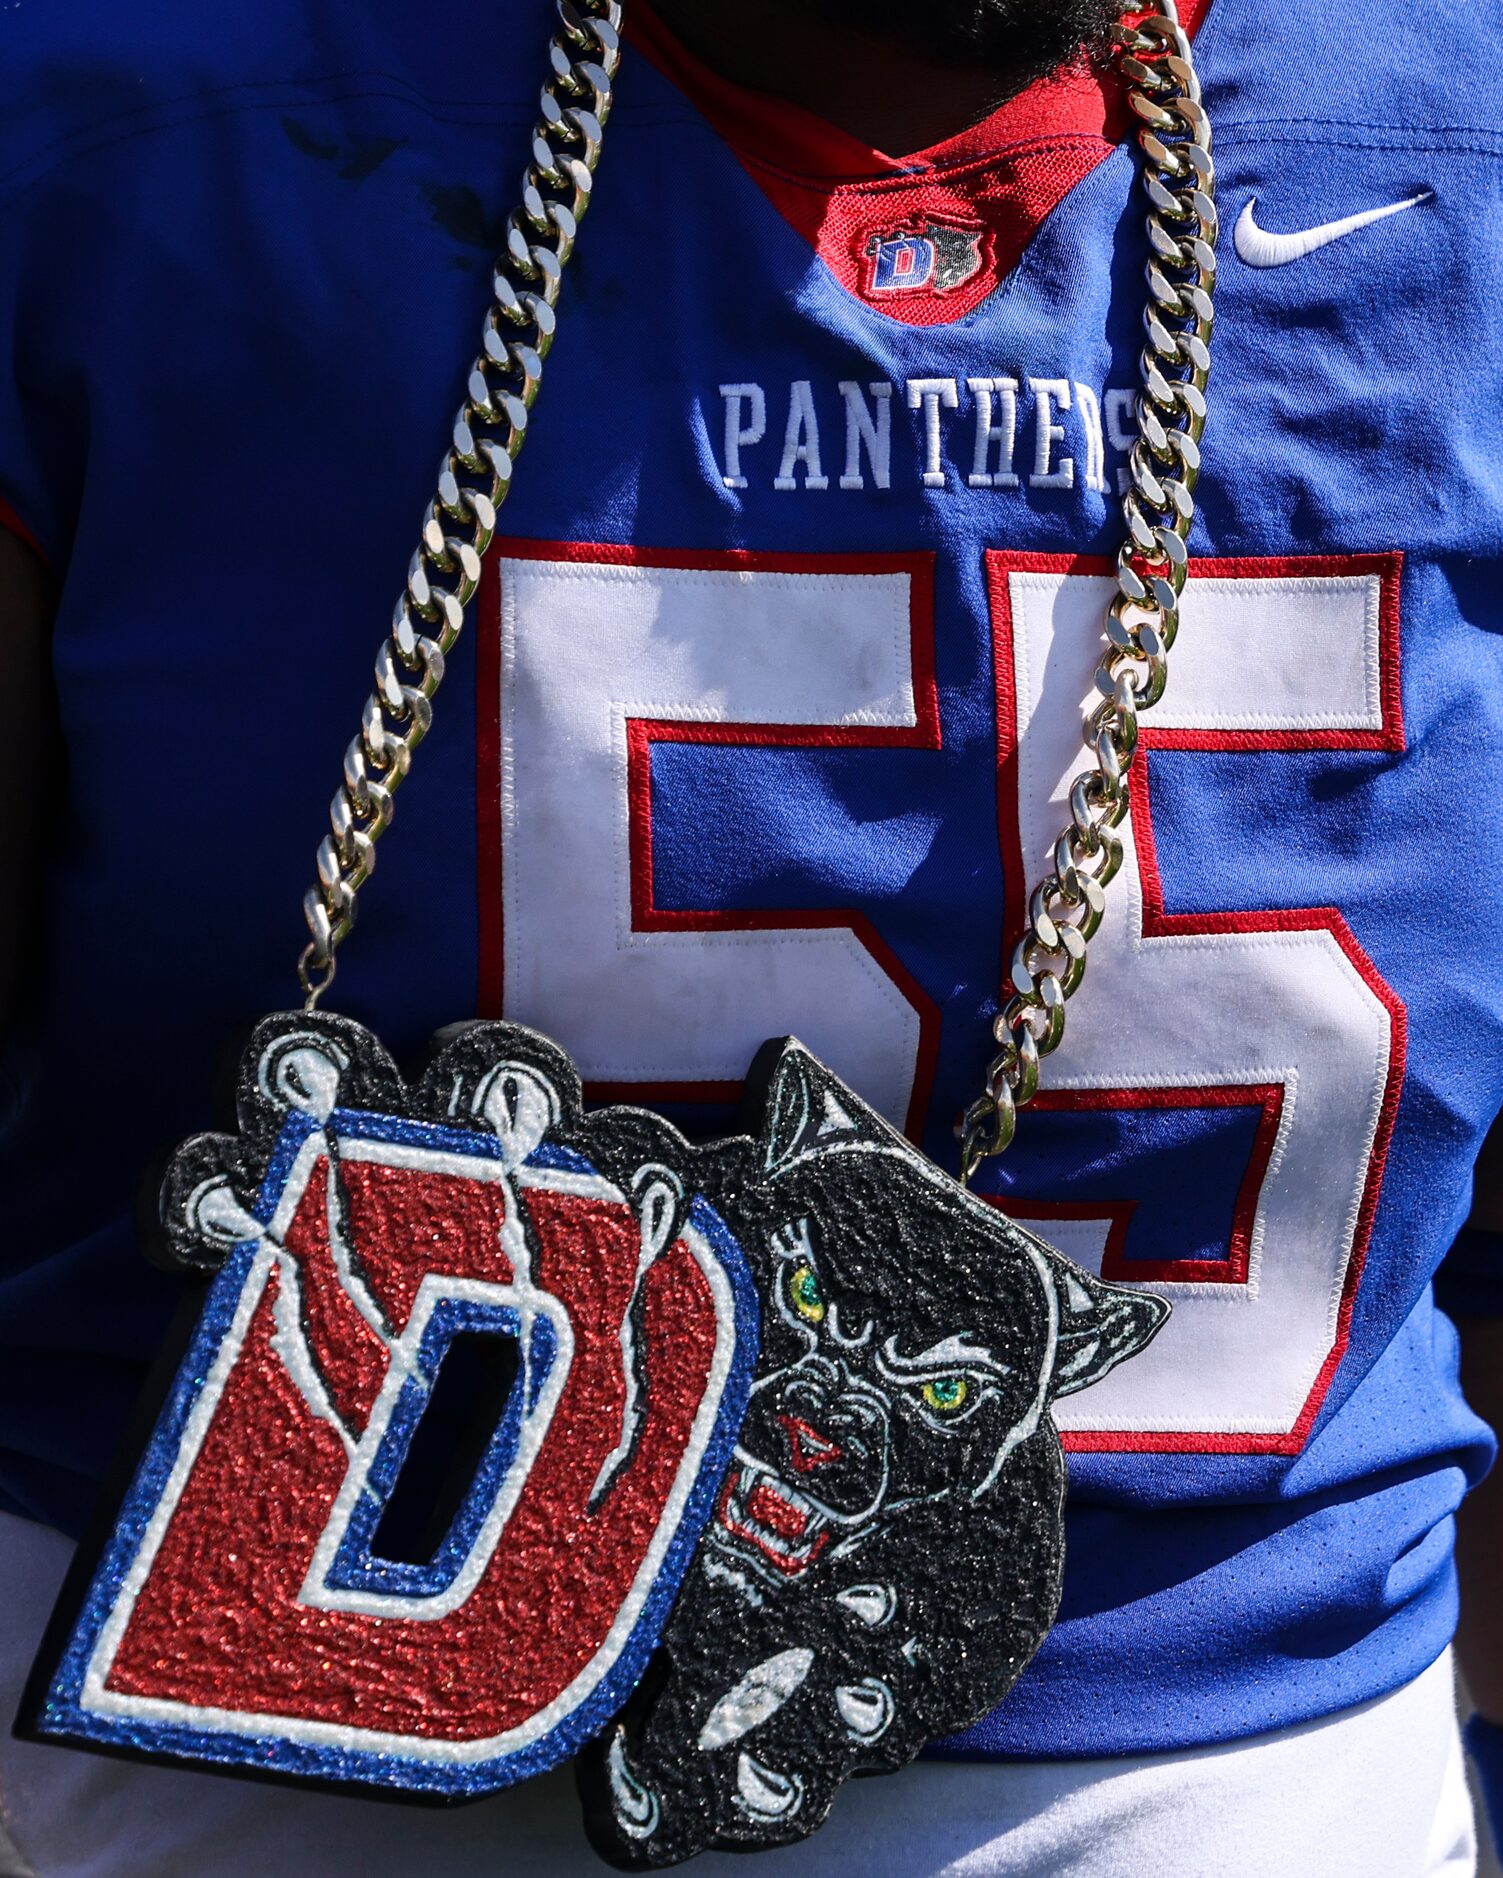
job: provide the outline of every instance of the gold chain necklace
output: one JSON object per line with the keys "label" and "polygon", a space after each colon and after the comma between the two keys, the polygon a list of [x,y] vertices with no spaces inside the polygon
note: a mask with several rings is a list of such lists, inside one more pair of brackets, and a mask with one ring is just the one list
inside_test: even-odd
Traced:
{"label": "gold chain necklace", "polygon": [[[1071,819],[1056,842],[1053,870],[1030,893],[1028,925],[1013,954],[1010,995],[993,1023],[996,1053],[960,1129],[963,1179],[1011,1144],[1018,1110],[1038,1091],[1040,1061],[1063,1041],[1066,1003],[1078,987],[1122,849],[1115,831],[1128,813],[1126,777],[1135,755],[1138,713],[1160,699],[1177,630],[1205,418],[1218,230],[1210,131],[1186,34],[1171,0],[1161,12],[1120,31],[1118,58],[1142,156],[1149,254],[1140,391],[1123,508],[1126,524],[1096,683],[1103,700],[1086,722],[1084,742],[1092,761],[1072,782]],[[374,844],[391,822],[393,795],[431,723],[432,701],[480,576],[555,330],[558,291],[590,193],[620,58],[618,0],[563,5],[521,202],[509,221],[481,343],[390,632],[377,654],[375,684],[350,747],[304,907],[310,937],[298,965],[309,1010],[333,981],[337,949],[353,926],[359,891],[374,868]]]}

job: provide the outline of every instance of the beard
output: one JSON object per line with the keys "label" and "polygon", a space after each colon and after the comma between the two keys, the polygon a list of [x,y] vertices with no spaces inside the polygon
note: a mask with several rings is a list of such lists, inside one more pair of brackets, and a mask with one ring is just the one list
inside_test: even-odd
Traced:
{"label": "beard", "polygon": [[805,0],[809,11],[829,24],[895,40],[933,64],[984,64],[1005,70],[1018,85],[1043,76],[1081,55],[1101,57],[1110,45],[1112,30],[1124,10],[1123,0],[921,0]]}

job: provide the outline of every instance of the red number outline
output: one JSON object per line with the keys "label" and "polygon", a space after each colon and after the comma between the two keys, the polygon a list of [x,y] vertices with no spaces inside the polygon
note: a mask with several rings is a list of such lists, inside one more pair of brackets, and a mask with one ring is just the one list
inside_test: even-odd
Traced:
{"label": "red number outline", "polygon": [[[478,1013],[500,1017],[504,998],[504,923],[501,788],[501,562],[506,559],[601,564],[702,572],[728,570],[856,576],[907,572],[911,579],[910,646],[916,723],[905,727],[758,724],[628,718],[628,826],[633,929],[642,932],[849,929],[912,1007],[919,1019],[919,1045],[905,1127],[916,1140],[929,1107],[938,1060],[940,1009],[864,912],[851,908],[727,910],[659,908],[653,894],[651,752],[656,743],[785,748],[901,748],[939,751],[943,745],[935,675],[934,553],[831,554],[661,550],[628,545],[508,539],[497,540],[477,597],[477,792],[479,951]],[[586,1095],[597,1101],[734,1102],[741,1092],[740,1080],[673,1082],[591,1082]]]}
{"label": "red number outline", "polygon": [[1057,1112],[1237,1108],[1256,1108],[1259,1114],[1253,1146],[1237,1192],[1226,1259],[1130,1259],[1125,1256],[1125,1237],[1138,1201],[1053,1202],[1024,1200],[1009,1194],[989,1196],[1003,1211],[1020,1218],[1110,1219],[1113,1223],[1106,1242],[1101,1274],[1105,1279],[1157,1283],[1247,1284],[1257,1204],[1282,1119],[1285,1092],[1283,1084],[1230,1085],[1071,1090],[1041,1090],[1029,1106],[1034,1113]]}
{"label": "red number outline", "polygon": [[[1250,579],[1375,574],[1380,578],[1379,655],[1381,726],[1378,730],[1260,731],[1154,730],[1149,719],[1139,736],[1144,758],[1130,770],[1129,790],[1142,886],[1144,937],[1323,930],[1329,933],[1387,1012],[1392,1030],[1388,1072],[1344,1281],[1335,1338],[1293,1427],[1283,1436],[1174,1431],[1071,1431],[1062,1437],[1067,1450],[1299,1454],[1302,1450],[1349,1342],[1351,1319],[1372,1229],[1405,1071],[1407,1018],[1405,1003],[1379,973],[1337,908],[1325,907],[1182,914],[1167,913],[1158,865],[1151,801],[1152,754],[1156,750],[1243,752],[1332,749],[1401,752],[1405,747],[1401,700],[1400,553],[1341,556],[1191,559],[1190,576]],[[1103,557],[1014,553],[995,549],[986,553],[996,684],[999,833],[1004,881],[1004,936],[1000,980],[1006,984],[1013,948],[1024,927],[1027,889],[1021,844],[1013,625],[1009,577],[1013,572],[1110,576],[1114,565]],[[1054,1091],[1048,1106],[1102,1106],[1099,1092]],[[1252,1090],[1228,1087],[1227,1099],[1246,1100]],[[1009,1209],[1025,1213],[1026,1203],[1009,1195]],[[1097,1203],[1091,1217],[1107,1217],[1107,1206]],[[1135,1264],[1130,1275],[1147,1279],[1148,1274]]]}

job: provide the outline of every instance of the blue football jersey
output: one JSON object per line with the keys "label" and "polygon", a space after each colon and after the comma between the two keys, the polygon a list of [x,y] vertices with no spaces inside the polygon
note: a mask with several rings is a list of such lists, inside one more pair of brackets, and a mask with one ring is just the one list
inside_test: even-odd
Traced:
{"label": "blue football jersey", "polygon": [[[945,1752],[1085,1756],[1215,1742],[1323,1714],[1398,1686],[1436,1658],[1454,1627],[1453,1512],[1492,1444],[1459,1395],[1453,1333],[1431,1282],[1468,1213],[1473,1158],[1503,1099],[1503,925],[1493,908],[1495,753],[1503,739],[1503,220],[1496,22],[1472,7],[1392,15],[1217,0],[1189,9],[1216,143],[1224,233],[1200,517],[1168,693],[1145,721],[1124,862],[1063,1045],[984,1191],[1086,1266],[1169,1297],[1175,1312],[1149,1352],[1058,1409],[1071,1475],[1062,1619],[1003,1708]],[[708,76],[638,9],[616,112],[499,540],[331,1000],[407,1052],[454,1019],[503,1013],[556,1036],[603,1099],[649,1101],[706,1130],[724,1127],[756,1047],[790,1032],[951,1167],[955,1116],[977,1091],[1013,945],[1064,814],[1116,551],[1145,293],[1142,200],[1116,94],[1081,74],[1041,84],[953,142],[901,162]],[[251,1018],[294,1003],[302,889],[478,333],[489,269],[527,152],[549,18],[544,0],[274,0],[233,10],[86,4],[0,15],[0,499],[63,577],[53,656],[69,768],[48,880],[46,970],[6,1070],[19,1088],[0,1175],[0,1491],[9,1508],[77,1530],[178,1295],[138,1252],[132,1214],[142,1168],[161,1145],[209,1124],[215,1052]]]}

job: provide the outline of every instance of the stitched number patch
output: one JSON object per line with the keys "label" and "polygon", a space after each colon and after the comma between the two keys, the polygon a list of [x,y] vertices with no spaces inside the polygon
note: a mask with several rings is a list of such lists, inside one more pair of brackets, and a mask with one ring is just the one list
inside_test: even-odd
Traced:
{"label": "stitched number patch", "polygon": [[634,550],[507,543],[481,601],[503,612],[482,634],[482,734],[481,775],[500,773],[500,791],[482,782],[482,865],[498,872],[482,881],[483,1004],[568,1039],[593,1090],[640,1100],[730,1099],[764,1039],[791,1031],[899,1125],[920,1119],[938,1013],[864,916],[840,909],[778,913],[674,912],[653,904],[651,751],[655,740],[791,747],[938,749],[940,738],[933,666],[932,565],[929,556],[674,556]]}
{"label": "stitched number patch", "polygon": [[[482,912],[487,1006],[560,1033],[610,1097],[726,1099],[759,1040],[790,1027],[914,1134],[926,1122],[939,1012],[859,911],[671,912],[653,902],[654,743],[941,749],[933,664],[932,566],[927,557],[694,556],[530,543],[509,545],[489,594],[481,716],[495,712],[481,766],[501,787],[482,787]],[[1405,1014],[1337,910],[1329,906],[1167,913],[1155,849],[1151,759],[1135,766],[1126,854],[1062,1048],[996,1179],[999,1201],[1089,1268],[1168,1291],[1175,1316],[1146,1356],[1060,1408],[1067,1447],[1298,1452],[1342,1354],[1402,1076]],[[1144,746],[1193,754],[1401,750],[1397,556],[1194,563],[1168,692],[1144,723]],[[1021,929],[1025,884],[1042,873],[1061,822],[1109,586],[1106,563],[997,554],[987,557],[998,708],[998,817],[1009,936]],[[810,845],[837,839],[771,800],[756,834],[774,867],[796,876]],[[1223,837],[1258,808],[1252,794],[1224,800]],[[714,905],[716,853],[707,846],[695,893]],[[1267,768],[1247,765],[1249,793]],[[978,852],[977,880],[997,862]]]}
{"label": "stitched number patch", "polygon": [[[1298,1453],[1343,1351],[1404,1067],[1404,1009],[1334,907],[1167,914],[1155,850],[1150,761],[1134,764],[1125,856],[1037,1116],[1030,1113],[1004,1177],[1015,1183],[1005,1203],[1087,1267],[1152,1283],[1174,1301],[1173,1317],[1145,1360],[1059,1412],[1067,1448]],[[1398,660],[1398,557],[1193,563],[1168,691],[1144,722],[1144,746],[1203,753],[1403,749]],[[1003,767],[999,808],[1012,933],[1022,929],[1022,885],[1044,872],[1081,759],[1078,730],[1111,579],[1069,560],[992,554],[989,561]],[[1212,1244],[1199,1243],[1176,1164],[1202,1182],[1221,1165],[1229,1214]],[[1222,796],[1221,840],[1258,805]],[[1136,1155],[1141,1191],[1110,1191]]]}

